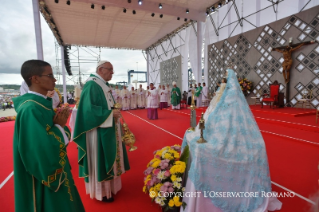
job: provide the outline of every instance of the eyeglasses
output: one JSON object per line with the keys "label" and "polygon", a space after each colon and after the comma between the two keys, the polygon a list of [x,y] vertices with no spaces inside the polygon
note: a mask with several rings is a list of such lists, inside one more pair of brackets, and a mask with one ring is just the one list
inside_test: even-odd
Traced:
{"label": "eyeglasses", "polygon": [[110,71],[113,71],[113,68],[100,67],[106,69]]}
{"label": "eyeglasses", "polygon": [[41,76],[46,76],[50,78],[55,79],[55,78],[53,74],[50,74],[46,75],[38,75]]}

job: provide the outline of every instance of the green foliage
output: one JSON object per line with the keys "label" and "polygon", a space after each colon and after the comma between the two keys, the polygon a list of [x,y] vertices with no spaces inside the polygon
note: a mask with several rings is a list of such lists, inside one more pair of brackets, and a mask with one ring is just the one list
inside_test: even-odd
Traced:
{"label": "green foliage", "polygon": [[182,155],[181,153],[180,161],[186,162],[185,163],[186,165],[189,157],[190,152],[189,151],[189,146],[187,145],[184,149]]}

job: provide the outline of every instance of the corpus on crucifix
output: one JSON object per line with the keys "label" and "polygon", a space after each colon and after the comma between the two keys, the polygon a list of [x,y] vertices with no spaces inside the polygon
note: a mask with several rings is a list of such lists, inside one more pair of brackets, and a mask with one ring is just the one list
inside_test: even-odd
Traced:
{"label": "corpus on crucifix", "polygon": [[286,85],[286,101],[288,104],[289,98],[289,88],[288,84],[290,80],[290,70],[292,66],[293,61],[292,56],[292,52],[295,51],[304,45],[311,44],[315,43],[317,41],[313,41],[315,40],[299,43],[295,44],[291,44],[291,40],[290,40],[288,45],[275,48],[272,48],[272,51],[276,51],[282,53],[284,58],[284,60],[282,64],[282,69],[283,75]]}
{"label": "corpus on crucifix", "polygon": [[282,63],[283,73],[286,85],[289,82],[290,78],[290,71],[292,64],[293,60],[292,59],[292,52],[307,44],[311,44],[315,43],[314,39],[313,41],[309,41],[296,44],[292,44],[290,43],[286,46],[276,47],[278,48],[272,48],[272,51],[276,51],[282,53],[284,58],[284,62]]}

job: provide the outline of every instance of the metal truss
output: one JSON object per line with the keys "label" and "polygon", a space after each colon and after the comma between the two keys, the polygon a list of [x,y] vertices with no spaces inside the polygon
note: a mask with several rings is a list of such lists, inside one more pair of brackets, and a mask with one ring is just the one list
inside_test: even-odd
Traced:
{"label": "metal truss", "polygon": [[[67,83],[78,84],[83,85],[82,78],[86,78],[90,75],[88,74],[84,74],[81,70],[82,67],[83,69],[84,64],[92,63],[96,64],[100,59],[101,49],[99,48],[95,48],[95,50],[91,50],[93,49],[87,47],[73,46],[69,46],[68,49],[68,56],[69,60],[70,68],[72,71],[72,75],[70,76],[66,75],[66,81]],[[62,83],[59,81],[62,80],[61,62],[62,62],[60,56],[61,50],[60,46],[58,42],[55,42],[56,64],[55,68],[54,66],[55,73],[58,83]]]}
{"label": "metal truss", "polygon": [[[272,3],[272,4],[266,7],[255,12],[244,17],[240,17],[239,11],[237,6],[235,2],[235,0],[231,1],[233,2],[229,9],[228,10],[219,26],[217,27],[213,18],[211,14],[209,14],[210,19],[214,28],[214,30],[217,36],[219,36],[219,30],[225,27],[231,26],[231,25],[236,23],[236,24],[231,33],[229,36],[230,38],[232,35],[232,34],[238,25],[243,26],[243,20],[244,20],[256,28],[257,28],[257,26],[251,23],[247,18],[258,13],[271,7],[273,7],[274,13],[277,13],[278,11],[278,4],[285,0],[267,0]],[[223,23],[230,11],[233,6],[237,16],[237,20],[230,23],[226,25],[222,26]],[[309,0],[304,7],[306,7],[306,5],[312,0]],[[302,11],[304,9],[303,7]]]}
{"label": "metal truss", "polygon": [[308,0],[308,1],[304,6],[299,12],[303,11],[304,9],[312,0]]}

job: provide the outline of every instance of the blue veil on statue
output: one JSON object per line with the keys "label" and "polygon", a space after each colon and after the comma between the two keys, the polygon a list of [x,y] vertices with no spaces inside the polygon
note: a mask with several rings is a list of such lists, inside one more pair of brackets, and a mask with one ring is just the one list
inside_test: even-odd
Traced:
{"label": "blue veil on statue", "polygon": [[197,191],[205,192],[239,192],[258,192],[258,197],[237,197],[217,197],[213,195],[209,197],[213,205],[224,211],[253,211],[258,208],[267,201],[265,197],[262,197],[262,192],[271,192],[271,183],[265,144],[261,134],[241,89],[234,71],[228,68],[227,85],[219,101],[214,109],[208,115],[206,113],[205,128],[203,136],[207,143],[200,144],[196,142],[199,138],[199,135],[191,136],[191,140],[187,139],[188,132],[185,133],[182,147],[185,147],[188,143],[191,156],[191,162],[188,177],[194,185]]}

